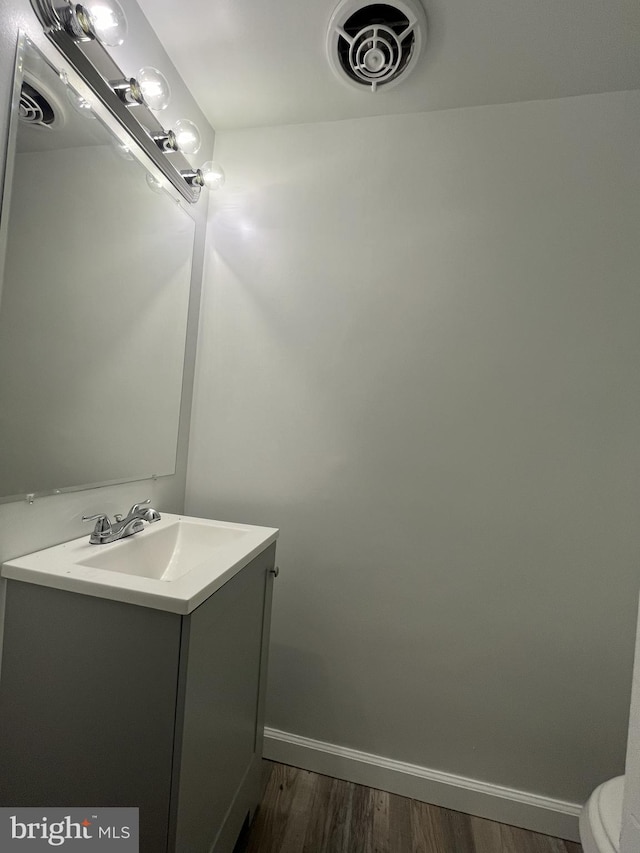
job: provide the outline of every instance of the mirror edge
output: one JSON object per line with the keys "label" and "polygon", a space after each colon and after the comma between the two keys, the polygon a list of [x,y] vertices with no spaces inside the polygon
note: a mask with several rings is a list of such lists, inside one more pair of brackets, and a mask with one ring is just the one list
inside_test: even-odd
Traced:
{"label": "mirror edge", "polygon": [[0,185],[0,300],[2,299],[3,281],[2,269],[7,247],[9,210],[13,186],[13,180],[19,119],[18,114],[19,101],[23,77],[24,56],[27,43],[31,42],[23,30],[19,29],[13,68],[13,82],[10,100],[5,152],[5,164]]}

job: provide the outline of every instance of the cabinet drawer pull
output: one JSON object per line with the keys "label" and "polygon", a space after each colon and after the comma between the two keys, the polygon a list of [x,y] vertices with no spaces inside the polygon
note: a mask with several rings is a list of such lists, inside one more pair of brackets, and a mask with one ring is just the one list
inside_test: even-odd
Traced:
{"label": "cabinet drawer pull", "polygon": [[275,577],[277,578],[279,574],[280,570],[278,566],[273,567],[275,568],[270,569],[270,573]]}

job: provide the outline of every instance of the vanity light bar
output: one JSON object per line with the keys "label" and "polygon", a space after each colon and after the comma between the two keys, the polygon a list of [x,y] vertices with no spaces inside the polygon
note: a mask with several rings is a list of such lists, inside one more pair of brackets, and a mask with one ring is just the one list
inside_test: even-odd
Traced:
{"label": "vanity light bar", "polygon": [[[200,170],[194,170],[184,156],[185,152],[194,153],[199,146],[199,133],[194,123],[184,120],[176,123],[176,131],[164,129],[152,113],[144,98],[142,86],[135,78],[126,78],[107,50],[105,44],[122,44],[121,32],[126,31],[126,20],[117,0],[101,0],[95,11],[112,10],[115,34],[110,34],[108,22],[100,21],[92,13],[90,7],[93,0],[86,0],[86,6],[72,3],[60,6],[60,0],[29,0],[48,38],[90,87],[102,103],[169,181],[188,202],[195,203],[200,196],[201,188],[207,185]],[[196,139],[197,145],[190,149],[188,143],[181,148],[179,135],[188,129],[188,137]],[[167,157],[171,153],[171,162]]]}
{"label": "vanity light bar", "polygon": [[60,23],[73,38],[78,41],[90,41],[96,38],[90,17],[85,8],[81,5],[61,7],[53,10],[54,15],[58,18]]}
{"label": "vanity light bar", "polygon": [[145,103],[142,90],[138,82],[133,78],[111,81],[110,80],[109,85],[122,101],[128,106],[141,105]]}
{"label": "vanity light bar", "polygon": [[171,130],[167,131],[163,131],[159,133],[155,133],[151,135],[154,141],[163,152],[169,154],[179,150],[175,133]]}
{"label": "vanity light bar", "polygon": [[[67,1],[67,6],[54,5],[54,1],[50,3],[53,12],[67,31],[74,37],[81,41],[96,39],[106,46],[118,46],[123,43],[127,32],[127,23],[126,16],[118,0],[87,0],[82,4]],[[61,0],[55,0],[59,4]]]}
{"label": "vanity light bar", "polygon": [[225,175],[223,169],[217,162],[209,161],[203,165],[201,169],[181,171],[182,176],[190,186],[205,187],[211,190],[215,190],[221,187],[225,182]]}
{"label": "vanity light bar", "polygon": [[181,170],[181,174],[184,180],[192,187],[196,187],[200,188],[204,187],[204,179],[202,171],[200,169],[192,170]]}

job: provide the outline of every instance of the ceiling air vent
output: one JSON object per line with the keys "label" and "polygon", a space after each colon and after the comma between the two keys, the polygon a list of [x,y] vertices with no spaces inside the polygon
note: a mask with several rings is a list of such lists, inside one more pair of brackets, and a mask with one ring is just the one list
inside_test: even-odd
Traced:
{"label": "ceiling air vent", "polygon": [[336,9],[331,19],[327,36],[327,51],[330,64],[335,74],[342,80],[357,88],[365,88],[373,92],[396,85],[410,73],[420,57],[426,38],[426,17],[419,0],[396,0],[392,3],[365,3],[360,0],[343,0]]}
{"label": "ceiling air vent", "polygon": [[18,114],[20,122],[28,124],[31,129],[46,130],[57,129],[65,125],[65,112],[60,103],[58,94],[61,78],[42,62],[42,67],[35,72],[25,69],[20,93]]}
{"label": "ceiling air vent", "polygon": [[20,94],[19,109],[19,116],[20,120],[31,125],[48,126],[52,125],[55,121],[55,114],[51,105],[45,96],[27,82],[23,82]]}

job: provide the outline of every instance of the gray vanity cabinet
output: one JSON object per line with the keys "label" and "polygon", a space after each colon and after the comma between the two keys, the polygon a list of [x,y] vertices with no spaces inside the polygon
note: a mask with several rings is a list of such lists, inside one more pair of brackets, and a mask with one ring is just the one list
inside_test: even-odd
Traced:
{"label": "gray vanity cabinet", "polygon": [[274,543],[187,616],[11,580],[7,581],[5,635],[0,682],[0,806],[136,806],[140,808],[140,853],[230,853],[246,816],[252,814],[260,798],[264,698],[275,549]]}

